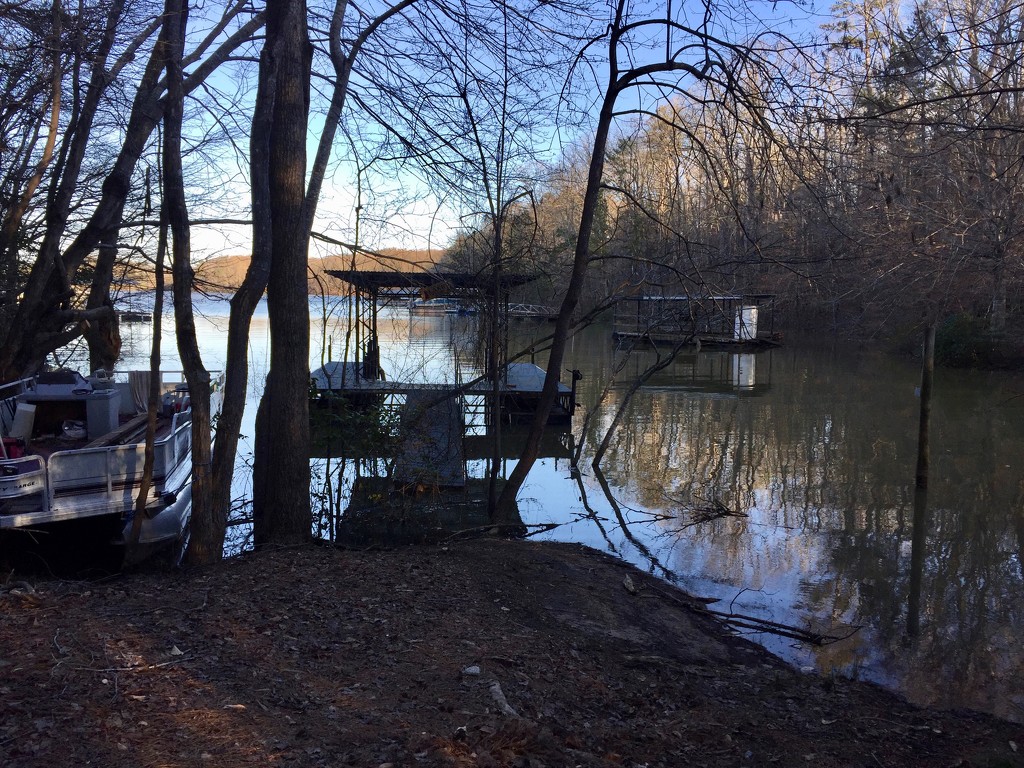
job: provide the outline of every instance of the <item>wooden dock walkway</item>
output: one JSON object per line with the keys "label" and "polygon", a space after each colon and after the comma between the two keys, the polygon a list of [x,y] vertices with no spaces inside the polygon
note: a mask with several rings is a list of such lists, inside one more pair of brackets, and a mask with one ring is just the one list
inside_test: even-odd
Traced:
{"label": "wooden dock walkway", "polygon": [[426,390],[408,391],[401,415],[401,443],[392,475],[395,485],[415,490],[422,488],[457,488],[466,486],[466,477],[463,438],[465,427],[460,399],[455,396],[455,392],[450,387],[451,397],[439,397],[439,390]]}

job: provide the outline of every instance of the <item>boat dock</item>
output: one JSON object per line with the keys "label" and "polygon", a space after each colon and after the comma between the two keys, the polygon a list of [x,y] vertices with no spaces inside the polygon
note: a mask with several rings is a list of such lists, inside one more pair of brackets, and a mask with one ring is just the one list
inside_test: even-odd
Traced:
{"label": "boat dock", "polygon": [[[312,375],[321,409],[329,408],[335,399],[357,410],[366,410],[368,403],[385,408],[397,408],[399,415],[398,445],[392,474],[394,485],[402,490],[451,489],[464,487],[466,483],[466,448],[470,447],[474,455],[491,456],[494,450],[481,444],[480,436],[467,436],[467,412],[490,414],[495,391],[494,382],[482,379],[460,387],[449,384],[386,381],[359,377],[352,365],[329,363]],[[531,363],[508,364],[497,389],[502,422],[523,425],[535,416],[546,371]],[[575,385],[578,379],[574,377],[572,388],[560,382],[556,401],[548,423],[569,425],[575,405]],[[353,446],[352,435],[340,434],[340,441]],[[342,372],[352,375],[337,377]]]}
{"label": "boat dock", "polygon": [[[377,449],[358,438],[374,434],[375,424],[384,439],[376,442],[395,460],[390,473],[394,486],[403,491],[447,490],[466,487],[465,448],[468,419],[474,428],[532,421],[538,411],[546,372],[534,363],[508,362],[508,321],[513,317],[552,319],[558,315],[552,307],[511,302],[511,292],[532,282],[539,276],[494,270],[482,272],[329,270],[330,275],[349,285],[352,292],[351,360],[327,363],[311,375],[317,414],[336,410],[353,419],[368,417],[375,423],[361,422],[358,432],[341,427],[333,438],[349,452],[366,455]],[[478,307],[492,308],[478,317],[482,342],[476,356],[482,368],[477,378],[466,377],[456,362],[452,384],[386,380],[380,365],[379,309],[388,306],[405,306],[414,314],[448,314]],[[560,382],[547,423],[569,424],[574,410],[578,373],[574,373],[571,387]],[[387,420],[378,417],[388,409],[399,414],[398,445],[393,447]],[[330,446],[332,418],[316,418]]]}
{"label": "boat dock", "polygon": [[613,324],[615,338],[657,343],[679,343],[687,341],[704,345],[743,346],[756,347],[767,342],[767,336],[771,336],[774,296],[767,294],[737,294],[733,295],[635,295],[622,297],[615,303]]}
{"label": "boat dock", "polygon": [[531,304],[516,303],[507,305],[507,315],[509,318],[530,319],[541,319],[550,321],[554,321],[557,319],[559,312],[558,308],[548,306]]}
{"label": "boat dock", "polygon": [[[463,399],[468,396],[488,398],[495,394],[494,382],[484,379],[460,386],[449,384],[392,381],[368,378],[358,375],[356,368],[350,364],[330,362],[310,376],[317,388],[319,397],[344,397],[353,402],[379,400],[386,396],[405,396],[407,404],[410,398],[422,395],[434,395],[433,400],[443,400],[446,393],[449,399]],[[531,419],[541,394],[546,371],[533,363],[509,363],[505,369],[505,374],[498,383],[497,392],[504,402],[504,414],[511,422]],[[574,375],[572,387],[559,381],[557,398],[549,420],[555,422],[569,419],[575,409],[575,385],[579,379]]]}

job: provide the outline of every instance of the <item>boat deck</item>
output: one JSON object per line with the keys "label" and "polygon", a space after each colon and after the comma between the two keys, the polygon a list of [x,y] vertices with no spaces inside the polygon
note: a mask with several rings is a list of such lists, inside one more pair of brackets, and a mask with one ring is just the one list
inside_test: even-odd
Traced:
{"label": "boat deck", "polygon": [[[145,437],[146,423],[146,413],[133,416],[121,416],[119,429],[91,441],[86,437],[77,438],[58,434],[49,434],[35,435],[28,441],[24,451],[26,455],[37,455],[47,458],[55,453],[63,451],[116,446],[142,441]],[[157,420],[156,440],[162,439],[170,435],[171,419],[160,416]]]}

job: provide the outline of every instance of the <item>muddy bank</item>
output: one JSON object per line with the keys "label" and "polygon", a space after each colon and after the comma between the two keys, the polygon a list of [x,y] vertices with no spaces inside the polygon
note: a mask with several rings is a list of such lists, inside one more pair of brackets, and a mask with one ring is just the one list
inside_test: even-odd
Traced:
{"label": "muddy bank", "polygon": [[323,546],[246,556],[197,572],[133,574],[105,582],[6,583],[0,596],[0,763],[7,767],[99,764],[106,766],[685,766],[1024,766],[1024,728],[981,715],[921,710],[871,685],[802,675],[724,629],[697,601],[624,564],[577,545],[476,541],[441,547],[411,547],[389,552],[344,552]]}

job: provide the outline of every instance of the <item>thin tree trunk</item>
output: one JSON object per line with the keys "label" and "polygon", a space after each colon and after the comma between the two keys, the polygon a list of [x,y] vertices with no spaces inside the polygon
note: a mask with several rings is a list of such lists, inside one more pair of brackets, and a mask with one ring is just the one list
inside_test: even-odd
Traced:
{"label": "thin tree trunk", "polygon": [[[297,100],[283,102],[277,78],[282,60],[309,50],[304,30],[289,38],[282,26],[291,6],[285,1],[268,8],[268,33],[260,61],[260,78],[250,143],[253,220],[253,256],[243,284],[232,300],[224,397],[214,455],[215,508],[222,542],[231,500],[231,486],[248,379],[247,353],[248,333],[252,313],[271,280],[281,280],[280,269],[271,278],[271,265],[280,258],[298,260],[295,252],[301,249],[301,302],[293,301],[297,314],[291,317],[281,288],[271,290],[267,301],[271,315],[272,373],[257,413],[256,457],[253,484],[255,535],[258,543],[306,538],[311,527],[308,487],[308,304],[306,300],[305,260],[320,190],[347,95],[352,66],[364,43],[385,22],[417,1],[403,0],[370,23],[352,43],[347,55],[342,50],[342,26],[348,0],[337,0],[330,27],[330,53],[336,76],[332,99],[301,206],[300,227],[287,220],[293,201],[280,208],[271,194],[271,178],[276,186],[281,171],[281,154],[304,147],[308,94],[303,96],[302,109],[294,111]],[[296,519],[281,524],[268,518],[285,514],[276,485],[281,450],[288,452],[290,482],[305,496],[301,505],[286,508]],[[292,405],[296,413],[286,414],[299,431],[285,441],[268,433],[271,427],[261,413],[267,413],[268,396]],[[298,364],[286,378],[274,365],[292,365],[283,361],[290,356]],[[275,411],[275,430],[282,430],[284,411]],[[308,59],[305,63],[304,88],[308,88]],[[292,464],[301,455],[306,470]],[[300,88],[300,84],[290,81],[288,88]],[[274,356],[279,345],[288,348]],[[297,280],[291,290],[298,296]]]}
{"label": "thin tree trunk", "polygon": [[[184,98],[182,59],[189,8],[187,0],[166,0],[163,37],[166,41],[167,96],[165,114],[164,151],[164,189],[172,240],[173,288],[177,342],[191,401],[192,485],[192,528],[199,532],[193,545],[199,549],[214,538],[205,531],[212,523],[210,376],[202,361],[197,340],[191,294],[194,277],[190,259],[190,232],[182,169],[181,138]],[[213,558],[210,553],[199,551],[196,558],[202,562]]]}
{"label": "thin tree trunk", "polygon": [[242,284],[231,299],[223,402],[213,454],[213,523],[207,532],[214,538],[189,553],[189,562],[197,564],[200,550],[212,556],[222,548],[231,506],[231,494],[241,425],[246,403],[246,391],[248,383],[248,343],[251,318],[266,289],[270,272],[272,238],[269,172],[270,140],[276,93],[277,58],[270,44],[264,46],[260,59],[259,78],[250,137],[250,167],[253,238],[252,256]]}
{"label": "thin tree trunk", "polygon": [[147,401],[147,420],[145,440],[143,475],[135,507],[130,534],[126,543],[125,562],[131,563],[139,559],[135,551],[139,543],[143,518],[152,482],[152,473],[155,460],[155,440],[157,421],[157,411],[160,394],[160,368],[162,335],[161,330],[163,309],[164,279],[163,270],[168,238],[166,207],[161,204],[158,244],[155,268],[155,292],[153,312],[153,338],[150,355],[150,377]]}
{"label": "thin tree trunk", "polygon": [[926,329],[925,336],[920,395],[920,407],[917,462],[916,466],[910,578],[910,590],[908,604],[907,634],[912,637],[918,635],[920,628],[920,609],[927,530],[927,501],[930,464],[930,449],[929,444],[932,388],[934,372],[934,359],[936,328],[933,322]]}
{"label": "thin tree trunk", "polygon": [[557,397],[559,381],[573,315],[579,303],[590,258],[590,240],[599,198],[607,145],[617,92],[613,83],[610,83],[600,110],[588,174],[570,279],[556,320],[545,379],[530,432],[519,459],[502,490],[494,515],[493,523],[518,517],[516,498],[530,470],[538,458],[541,440],[549,415]]}
{"label": "thin tree trunk", "polygon": [[117,251],[118,232],[112,231],[100,246],[97,258],[96,277],[91,287],[87,308],[106,307],[110,310],[107,316],[89,324],[84,334],[89,346],[90,370],[105,369],[112,371],[120,355],[121,343],[119,323],[110,298],[110,290],[113,280],[113,274]]}

